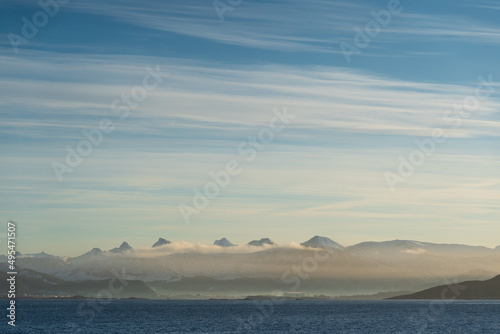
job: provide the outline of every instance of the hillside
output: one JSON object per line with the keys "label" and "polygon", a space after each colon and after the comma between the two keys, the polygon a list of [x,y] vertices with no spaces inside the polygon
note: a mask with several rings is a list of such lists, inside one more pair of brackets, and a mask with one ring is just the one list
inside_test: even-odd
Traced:
{"label": "hillside", "polygon": [[[68,296],[79,295],[87,297],[114,298],[126,298],[130,297],[153,298],[159,297],[149,286],[142,281],[138,280],[124,280],[110,279],[96,280],[74,281],[66,281],[41,273],[31,270],[22,269],[18,273],[16,283],[17,287],[16,292],[16,297],[31,296]],[[5,292],[8,291],[7,273],[4,271],[0,271],[0,290]]]}
{"label": "hillside", "polygon": [[442,285],[411,294],[398,296],[389,298],[390,299],[450,299],[477,300],[481,299],[500,300],[500,275],[485,281],[468,281],[447,285]]}

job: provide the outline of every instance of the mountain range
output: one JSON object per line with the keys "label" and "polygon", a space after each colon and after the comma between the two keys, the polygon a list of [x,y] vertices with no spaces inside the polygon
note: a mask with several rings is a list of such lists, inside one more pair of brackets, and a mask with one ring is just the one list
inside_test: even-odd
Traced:
{"label": "mountain range", "polygon": [[[500,247],[493,248],[453,244],[439,244],[407,240],[396,240],[380,242],[365,242],[345,247],[327,237],[315,236],[301,244],[293,243],[278,245],[269,238],[253,240],[244,245],[237,245],[225,238],[214,241],[213,245],[173,241],[160,238],[149,248],[134,248],[124,241],[119,247],[104,251],[97,247],[77,257],[54,256],[43,252],[34,254],[17,254],[16,263],[19,270],[26,270],[29,275],[18,278],[22,284],[24,280],[27,286],[41,287],[26,290],[30,294],[63,293],[64,289],[48,289],[36,284],[35,280],[48,281],[46,275],[52,279],[83,285],[90,288],[82,289],[82,294],[92,295],[91,282],[110,280],[119,273],[121,279],[129,281],[141,281],[158,296],[238,296],[242,294],[270,294],[273,290],[288,291],[300,291],[307,294],[326,294],[332,296],[362,294],[396,291],[419,291],[450,280],[469,280],[488,279],[500,273]],[[0,254],[0,270],[7,271],[7,257]],[[74,290],[70,284],[59,283],[70,295]],[[140,295],[148,295],[145,287]]]}

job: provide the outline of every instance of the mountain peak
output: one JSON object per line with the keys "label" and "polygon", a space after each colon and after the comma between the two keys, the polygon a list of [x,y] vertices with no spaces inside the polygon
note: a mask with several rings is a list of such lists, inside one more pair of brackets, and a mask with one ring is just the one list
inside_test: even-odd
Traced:
{"label": "mountain peak", "polygon": [[223,238],[219,240],[215,240],[213,244],[214,245],[222,247],[229,247],[236,246],[236,245],[230,242],[227,238],[223,237]]}
{"label": "mountain peak", "polygon": [[91,255],[99,255],[103,253],[101,249],[99,248],[94,248],[86,254]]}
{"label": "mountain peak", "polygon": [[133,249],[125,240],[120,246],[120,247],[109,250],[109,252],[114,253],[121,253],[133,250]]}
{"label": "mountain peak", "polygon": [[154,248],[169,244],[171,243],[171,242],[163,238],[159,238],[157,242],[154,243],[152,247]]}
{"label": "mountain peak", "polygon": [[132,250],[132,247],[125,241],[120,245],[119,249],[126,250]]}
{"label": "mountain peak", "polygon": [[93,248],[93,249],[89,251],[82,255],[72,258],[71,257],[67,259],[69,263],[70,262],[75,262],[79,261],[92,259],[92,258],[100,256],[104,252],[99,248]]}
{"label": "mountain peak", "polygon": [[327,237],[318,236],[316,235],[307,241],[300,244],[305,247],[318,248],[324,247],[335,248],[343,250],[344,248],[343,246],[339,244]]}
{"label": "mountain peak", "polygon": [[259,240],[253,240],[248,243],[248,245],[253,246],[258,246],[260,247],[266,245],[276,245],[273,241],[268,238],[262,238]]}

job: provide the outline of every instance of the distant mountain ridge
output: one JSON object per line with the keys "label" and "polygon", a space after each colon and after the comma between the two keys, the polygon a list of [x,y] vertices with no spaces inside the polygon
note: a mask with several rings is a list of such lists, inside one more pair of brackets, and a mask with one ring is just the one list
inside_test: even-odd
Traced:
{"label": "distant mountain ridge", "polygon": [[265,245],[272,245],[270,246],[276,245],[275,243],[268,238],[262,238],[259,240],[253,240],[248,243],[249,246],[252,246],[261,247]]}
{"label": "distant mountain ridge", "polygon": [[[331,247],[347,251],[354,254],[370,253],[373,257],[378,254],[389,253],[394,254],[394,252],[409,254],[421,254],[426,252],[443,253],[454,253],[458,248],[465,250],[470,251],[470,254],[479,255],[477,254],[486,255],[491,254],[496,251],[500,251],[500,245],[492,249],[482,246],[472,246],[460,244],[442,244],[423,242],[408,240],[395,240],[375,242],[376,241],[368,241],[345,247],[327,237],[317,235],[299,245],[312,248]],[[107,251],[103,251],[99,248],[94,248],[88,252],[76,257],[70,257],[67,259],[76,260],[86,257],[98,256],[107,252],[114,253],[124,253],[134,249],[125,241],[119,246]],[[262,238],[259,240],[253,240],[247,243],[247,245],[261,247],[265,245],[275,246],[278,245],[269,238]],[[18,250],[15,257],[48,258],[60,258],[60,257],[43,252],[32,254],[21,254]],[[213,245],[223,247],[231,247],[238,246],[224,237],[214,241]],[[172,242],[163,238],[159,238],[152,246],[154,248],[165,245],[172,244]],[[7,257],[0,255],[0,261]]]}
{"label": "distant mountain ridge", "polygon": [[468,257],[491,255],[495,250],[482,246],[473,246],[457,244],[440,244],[416,241],[408,240],[392,240],[390,241],[374,242],[372,241],[360,243],[352,246],[346,247],[346,250],[352,254],[369,256],[373,258],[377,258],[395,254],[408,255],[423,254],[430,253],[444,255],[460,255]]}
{"label": "distant mountain ridge", "polygon": [[[18,271],[17,296],[67,296],[82,295],[86,297],[100,298],[107,297],[107,294],[103,296],[101,292],[106,291],[110,294],[112,298],[127,298],[132,297],[153,298],[157,298],[158,294],[145,283],[139,280],[125,280],[109,279],[97,280],[75,281],[66,281],[52,276],[27,269],[22,269]],[[8,282],[5,280],[9,277],[5,271],[0,270],[0,286],[1,294],[5,294],[8,290]],[[110,285],[113,289],[109,289]]]}
{"label": "distant mountain ridge", "polygon": [[55,257],[54,255],[48,254],[43,251],[39,253],[29,254],[22,254],[19,252],[17,252],[16,256],[30,257],[33,258],[48,258]]}

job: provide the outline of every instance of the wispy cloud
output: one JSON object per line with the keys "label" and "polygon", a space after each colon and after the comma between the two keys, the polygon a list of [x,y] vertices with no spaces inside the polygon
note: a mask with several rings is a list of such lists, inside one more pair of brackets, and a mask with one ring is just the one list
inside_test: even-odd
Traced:
{"label": "wispy cloud", "polygon": [[[371,11],[385,10],[385,8],[366,3],[353,4],[346,1],[327,2],[323,1],[309,1],[305,3],[298,1],[280,1],[248,3],[227,15],[231,18],[221,23],[210,3],[202,4],[191,1],[186,2],[162,3],[155,1],[149,1],[144,5],[138,6],[132,2],[110,2],[104,3],[75,1],[70,7],[75,11],[95,15],[101,15],[153,31],[161,31],[204,39],[219,43],[253,48],[294,52],[307,52],[340,54],[339,41],[352,41],[355,34],[354,28],[358,26],[362,29],[367,22],[373,19],[370,15]],[[457,14],[447,15],[415,12],[413,7],[396,16],[377,39],[385,43],[400,43],[411,37],[413,41],[446,40],[452,38],[471,43],[496,43],[500,32],[500,27],[493,23],[485,23],[475,18]],[[373,47],[373,54],[377,54],[377,47]]]}
{"label": "wispy cloud", "polygon": [[[362,53],[356,62],[348,66],[338,47],[340,41],[353,41],[356,27],[362,27],[373,18],[369,12],[384,9],[385,3],[336,1],[246,1],[220,21],[211,2],[185,1],[74,1],[15,57],[4,32],[0,50],[0,154],[0,211],[24,222],[25,244],[42,245],[49,252],[53,236],[70,235],[102,239],[104,245],[137,233],[138,223],[144,240],[157,233],[171,239],[210,240],[221,237],[221,232],[229,231],[242,241],[249,233],[265,231],[267,236],[288,234],[284,239],[303,240],[305,235],[340,233],[351,236],[353,242],[380,235],[428,240],[427,226],[457,241],[474,235],[492,245],[498,230],[498,175],[499,161],[496,152],[500,123],[498,94],[480,102],[479,109],[457,127],[443,119],[444,114],[473,94],[480,74],[497,82],[499,68],[495,59],[500,28],[486,7],[496,7],[495,2],[461,2],[459,6],[448,0],[445,14],[440,6],[411,2]],[[271,145],[210,206],[192,227],[183,226],[176,206],[193,198],[193,188],[206,184],[209,172],[220,170],[229,159],[238,159],[238,145],[268,124],[273,108],[285,106],[296,118],[291,126],[277,136]],[[446,128],[449,139],[395,195],[388,191],[382,174],[398,164],[398,157],[412,151],[416,139],[427,139],[435,128]],[[64,183],[57,183],[50,162],[65,160],[66,148],[82,140],[82,129],[93,130],[102,118],[111,118],[117,127]],[[142,82],[146,66],[158,65],[170,75],[125,119],[119,119],[110,109],[112,101]],[[31,1],[29,9],[17,11],[8,26],[19,33],[23,23],[20,18],[39,6]],[[15,2],[9,0],[0,6],[11,9]],[[488,227],[473,232],[473,225]],[[97,227],[103,236],[95,236]]]}
{"label": "wispy cloud", "polygon": [[[179,127],[198,127],[218,129],[252,125],[259,126],[268,121],[269,108],[285,103],[295,110],[308,116],[294,126],[303,129],[334,129],[359,133],[381,133],[397,135],[429,135],[434,127],[451,127],[443,121],[443,114],[475,91],[473,86],[425,83],[397,80],[371,74],[334,67],[242,66],[220,66],[208,63],[188,63],[174,59],[116,57],[104,56],[90,58],[97,63],[94,69],[88,69],[89,59],[71,57],[59,61],[57,74],[53,74],[55,64],[30,58],[16,64],[13,58],[4,57],[4,61],[9,65],[7,72],[14,71],[20,75],[18,79],[8,78],[0,81],[2,105],[26,110],[43,107],[43,122],[24,122],[17,112],[3,112],[4,120],[11,130],[18,126],[34,128],[76,126],[84,128],[93,124],[96,116],[113,116],[110,112],[111,102],[118,96],[132,87],[141,80],[141,73],[147,64],[159,63],[168,72],[173,73],[164,87],[152,93],[131,118],[121,126],[128,134],[149,132],[156,135],[160,129],[156,119],[161,116],[165,121],[164,126],[174,123]],[[498,136],[498,121],[490,116],[497,113],[499,105],[496,99],[492,98],[481,103],[480,110],[459,129],[449,133],[453,137]],[[42,76],[37,80],[22,78],[35,70]],[[60,115],[80,115],[77,125],[71,118],[61,119]]]}

